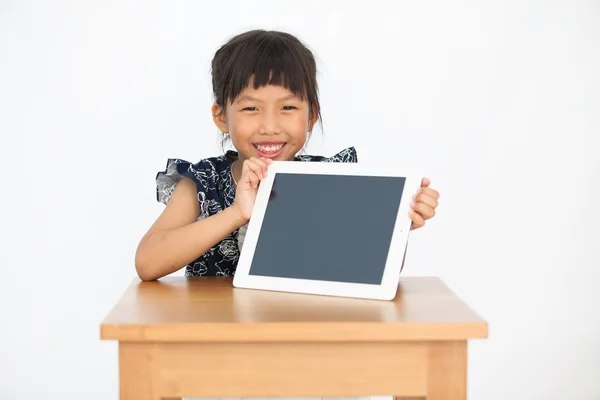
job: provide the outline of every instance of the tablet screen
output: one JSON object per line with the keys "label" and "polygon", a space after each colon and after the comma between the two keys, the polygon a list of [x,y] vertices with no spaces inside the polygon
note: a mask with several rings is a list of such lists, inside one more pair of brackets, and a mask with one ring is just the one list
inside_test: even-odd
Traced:
{"label": "tablet screen", "polygon": [[277,173],[274,178],[273,188],[264,217],[250,269],[248,275],[368,284],[381,284],[388,252],[406,178],[368,176]]}

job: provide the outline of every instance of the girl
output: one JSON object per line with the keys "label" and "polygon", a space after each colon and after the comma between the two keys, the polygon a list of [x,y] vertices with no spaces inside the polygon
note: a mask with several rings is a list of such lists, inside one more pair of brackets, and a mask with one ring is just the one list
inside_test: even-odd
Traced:
{"label": "girl", "polygon": [[[167,206],[139,243],[135,260],[137,273],[142,280],[155,280],[185,267],[185,276],[232,276],[235,272],[247,225],[250,218],[259,183],[266,175],[273,160],[320,162],[357,162],[356,150],[351,147],[331,157],[298,155],[305,145],[316,122],[321,119],[315,61],[312,52],[292,35],[280,32],[258,30],[247,32],[234,37],[217,51],[212,62],[212,82],[215,101],[212,107],[213,120],[225,137],[231,141],[237,151],[227,151],[223,155],[202,160],[194,164],[183,160],[169,159],[166,170],[157,174],[157,199]],[[422,227],[427,219],[433,218],[439,196],[438,192],[429,187],[429,179],[424,179],[421,187],[413,198],[410,214],[413,229]]]}

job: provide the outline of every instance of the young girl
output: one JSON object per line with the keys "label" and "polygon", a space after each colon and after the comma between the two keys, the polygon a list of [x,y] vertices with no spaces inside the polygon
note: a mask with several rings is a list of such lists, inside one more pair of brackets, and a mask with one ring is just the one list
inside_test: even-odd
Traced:
{"label": "young girl", "polygon": [[[357,162],[357,154],[352,146],[331,157],[304,155],[298,154],[304,147],[316,122],[321,119],[315,61],[312,52],[293,36],[287,33],[257,30],[244,33],[234,37],[217,51],[212,62],[212,78],[214,101],[212,114],[215,124],[232,143],[236,150],[194,163],[176,159],[168,160],[167,169],[157,174],[157,199],[167,206],[139,243],[135,261],[138,275],[143,280],[155,280],[185,267],[185,276],[232,276],[235,272],[247,225],[250,218],[259,183],[267,174],[269,165],[275,160],[314,162]],[[413,229],[422,227],[427,219],[433,218],[439,196],[438,192],[429,187],[429,179],[424,179],[421,187],[413,198],[410,214]]]}

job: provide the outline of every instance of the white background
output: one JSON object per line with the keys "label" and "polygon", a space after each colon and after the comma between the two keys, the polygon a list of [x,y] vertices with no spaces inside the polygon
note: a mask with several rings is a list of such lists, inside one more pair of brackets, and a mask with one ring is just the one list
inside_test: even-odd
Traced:
{"label": "white background", "polygon": [[250,28],[282,29],[297,35],[318,55],[325,134],[316,131],[308,152],[329,155],[354,144],[361,163],[386,158],[424,169],[442,195],[437,217],[411,237],[405,274],[440,276],[489,323],[490,339],[472,342],[469,355],[469,394],[471,399],[600,399],[600,257],[597,252],[600,193],[599,152],[600,114],[600,3],[573,1],[419,2],[367,1],[360,6],[331,1],[272,2],[264,1],[94,1],[31,2],[4,0],[0,2],[0,231],[0,322],[0,399],[117,399],[117,344],[99,341],[99,324],[135,275],[133,260],[136,244],[163,207],[155,200],[154,177],[170,156],[194,160],[219,154],[218,132],[210,117],[211,96],[209,66],[213,53],[228,37]]}

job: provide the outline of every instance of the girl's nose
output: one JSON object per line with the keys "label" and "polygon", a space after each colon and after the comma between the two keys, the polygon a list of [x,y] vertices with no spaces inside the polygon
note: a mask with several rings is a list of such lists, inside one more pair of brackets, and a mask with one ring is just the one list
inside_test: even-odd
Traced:
{"label": "girl's nose", "polygon": [[281,132],[279,121],[279,119],[275,113],[269,112],[271,113],[265,113],[260,127],[259,133],[265,135],[275,135]]}

